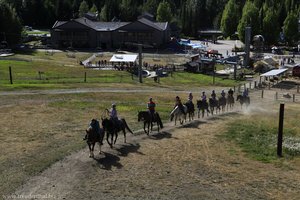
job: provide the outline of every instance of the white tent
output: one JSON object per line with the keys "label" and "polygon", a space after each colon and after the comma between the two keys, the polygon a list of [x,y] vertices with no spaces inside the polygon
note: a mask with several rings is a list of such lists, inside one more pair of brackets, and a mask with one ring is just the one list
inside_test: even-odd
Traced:
{"label": "white tent", "polygon": [[138,56],[139,55],[133,54],[115,54],[111,57],[110,62],[135,62]]}
{"label": "white tent", "polygon": [[275,69],[277,70],[272,70],[260,75],[260,76],[264,77],[275,76],[279,75],[287,71],[289,69]]}

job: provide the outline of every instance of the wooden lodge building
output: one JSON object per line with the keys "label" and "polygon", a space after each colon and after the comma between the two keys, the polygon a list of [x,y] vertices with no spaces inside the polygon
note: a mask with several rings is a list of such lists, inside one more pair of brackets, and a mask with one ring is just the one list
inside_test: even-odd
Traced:
{"label": "wooden lodge building", "polygon": [[153,48],[157,48],[169,42],[170,40],[170,28],[168,22],[157,22],[146,16],[142,16],[133,22],[107,22],[95,21],[85,17],[74,19],[67,21],[56,21],[51,30],[51,42],[54,48],[65,48],[69,47],[78,48],[90,48],[113,49],[119,48],[127,45],[131,43],[140,43],[153,46]]}

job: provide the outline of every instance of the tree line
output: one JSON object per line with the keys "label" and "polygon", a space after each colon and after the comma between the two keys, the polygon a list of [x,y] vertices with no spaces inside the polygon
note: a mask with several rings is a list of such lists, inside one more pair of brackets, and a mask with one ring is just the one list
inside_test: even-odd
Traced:
{"label": "tree line", "polygon": [[145,12],[153,14],[157,21],[168,21],[172,25],[179,27],[183,36],[196,37],[198,30],[211,29],[221,29],[226,37],[229,37],[237,32],[241,41],[244,41],[244,31],[246,26],[252,26],[252,35],[260,34],[264,36],[267,44],[275,44],[281,39],[292,44],[297,42],[299,38],[298,27],[298,21],[300,10],[300,0],[21,0],[0,0],[0,40],[6,39],[13,43],[19,41],[21,32],[24,25],[43,28],[51,28],[56,20],[66,20],[83,16],[87,12],[94,12],[100,21],[110,21],[113,19],[117,19],[121,21],[132,21],[136,20],[138,16]]}

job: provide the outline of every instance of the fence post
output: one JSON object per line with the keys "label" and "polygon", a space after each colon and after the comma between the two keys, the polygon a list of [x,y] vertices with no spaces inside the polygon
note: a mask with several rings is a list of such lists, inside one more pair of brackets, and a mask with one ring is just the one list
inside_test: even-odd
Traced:
{"label": "fence post", "polygon": [[10,84],[13,84],[12,75],[12,70],[10,65],[9,67],[9,74],[10,80]]}
{"label": "fence post", "polygon": [[261,98],[264,98],[264,90],[262,90],[261,94]]}
{"label": "fence post", "polygon": [[251,89],[252,81],[251,83],[250,81],[249,86],[250,91]]}
{"label": "fence post", "polygon": [[283,130],[284,114],[284,103],[281,103],[280,106],[279,121],[278,134],[277,149],[277,155],[280,157],[282,157],[282,146],[283,134]]}
{"label": "fence post", "polygon": [[295,94],[293,94],[293,102],[295,102]]}
{"label": "fence post", "polygon": [[86,82],[86,71],[84,77],[84,82]]}
{"label": "fence post", "polygon": [[257,81],[254,81],[254,89],[258,88],[257,87]]}
{"label": "fence post", "polygon": [[270,91],[270,87],[271,83],[269,82],[268,88]]}
{"label": "fence post", "polygon": [[236,89],[236,86],[234,86],[233,90],[235,93]]}

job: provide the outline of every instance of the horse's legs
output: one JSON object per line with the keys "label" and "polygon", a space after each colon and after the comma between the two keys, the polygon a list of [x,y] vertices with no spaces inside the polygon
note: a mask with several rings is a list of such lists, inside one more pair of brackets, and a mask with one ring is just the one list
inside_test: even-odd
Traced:
{"label": "horse's legs", "polygon": [[124,137],[124,143],[126,143],[126,132],[124,127],[123,131]]}
{"label": "horse's legs", "polygon": [[146,121],[144,121],[144,131],[147,135],[147,132],[145,128],[146,126]]}
{"label": "horse's legs", "polygon": [[93,152],[94,150],[95,142],[91,142],[93,143],[91,145],[90,143],[91,147],[89,145],[90,148],[90,156],[89,157],[93,158],[94,156]]}
{"label": "horse's legs", "polygon": [[151,120],[149,123],[150,129],[151,134],[152,133],[153,127],[153,122]]}
{"label": "horse's legs", "polygon": [[88,142],[87,142],[89,149],[89,157],[92,157],[92,150],[91,146],[92,144]]}
{"label": "horse's legs", "polygon": [[112,141],[112,134],[114,133],[112,133],[107,132],[107,137],[106,138],[107,142],[110,146],[112,149],[113,145],[112,142],[109,141],[110,138],[109,137],[111,133],[111,139]]}
{"label": "horse's legs", "polygon": [[[116,130],[114,133],[115,137],[114,143],[115,145],[118,137],[118,132]],[[126,142],[126,137],[125,139],[125,144]],[[124,135],[125,135],[125,134],[124,133]],[[113,139],[113,138],[112,137],[112,139]]]}
{"label": "horse's legs", "polygon": [[99,148],[99,154],[101,154],[101,144],[102,143],[98,142]]}

